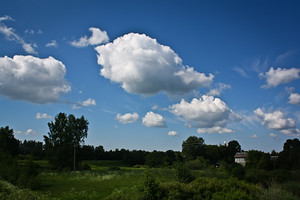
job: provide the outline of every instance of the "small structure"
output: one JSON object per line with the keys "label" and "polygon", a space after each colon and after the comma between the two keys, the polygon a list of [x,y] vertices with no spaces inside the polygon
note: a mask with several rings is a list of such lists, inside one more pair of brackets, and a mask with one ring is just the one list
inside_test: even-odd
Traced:
{"label": "small structure", "polygon": [[235,162],[241,164],[243,166],[245,166],[246,162],[246,157],[247,159],[248,153],[246,152],[239,152],[235,154],[234,159],[235,157]]}

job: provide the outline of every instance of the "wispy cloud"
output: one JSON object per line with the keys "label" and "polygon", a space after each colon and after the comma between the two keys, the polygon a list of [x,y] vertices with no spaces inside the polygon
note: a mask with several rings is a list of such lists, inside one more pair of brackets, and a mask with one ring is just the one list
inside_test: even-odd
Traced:
{"label": "wispy cloud", "polygon": [[57,40],[52,40],[44,46],[49,47],[57,47],[58,45],[56,41]]}
{"label": "wispy cloud", "polygon": [[91,98],[90,98],[86,100],[81,102],[76,102],[78,103],[73,104],[72,109],[79,109],[83,107],[95,106],[96,104],[96,100]]}
{"label": "wispy cloud", "polygon": [[36,53],[35,48],[38,46],[35,44],[27,43],[22,37],[17,34],[16,34],[14,29],[5,25],[2,21],[13,20],[10,16],[3,16],[5,17],[0,17],[0,33],[2,33],[4,35],[6,39],[10,41],[14,41],[22,45],[23,49],[28,53],[33,54],[37,54],[37,51]]}
{"label": "wispy cloud", "polygon": [[50,119],[53,117],[51,116],[46,113],[37,113],[36,115],[36,119]]}

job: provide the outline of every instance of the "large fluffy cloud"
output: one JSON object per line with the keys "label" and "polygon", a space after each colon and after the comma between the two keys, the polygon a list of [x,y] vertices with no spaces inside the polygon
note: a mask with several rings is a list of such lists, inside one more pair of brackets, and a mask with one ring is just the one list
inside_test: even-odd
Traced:
{"label": "large fluffy cloud", "polygon": [[196,72],[193,67],[183,66],[181,58],[169,47],[160,44],[155,40],[143,34],[130,33],[116,39],[111,43],[99,46],[94,49],[98,52],[98,63],[103,67],[100,72],[102,76],[114,82],[120,83],[123,89],[130,93],[146,95],[152,95],[160,92],[164,92],[171,95],[177,94],[181,94],[189,92],[200,87],[209,86],[214,77],[211,73],[208,77],[202,73]]}
{"label": "large fluffy cloud", "polygon": [[133,123],[137,121],[139,117],[140,116],[136,113],[127,113],[123,115],[119,114],[117,114],[116,118],[120,123],[125,124]]}
{"label": "large fluffy cloud", "polygon": [[261,87],[266,88],[274,87],[279,86],[277,85],[288,83],[292,81],[300,78],[299,72],[300,74],[300,69],[294,68],[289,69],[283,68],[279,68],[275,70],[272,66],[267,73],[260,73],[260,77],[265,78],[266,80],[266,84]]}
{"label": "large fluffy cloud", "polygon": [[259,119],[262,125],[267,126],[268,129],[274,130],[278,130],[282,133],[288,135],[295,136],[299,136],[300,134],[299,128],[298,130],[295,125],[295,120],[291,118],[285,118],[284,113],[283,113],[280,111],[276,111],[268,113],[264,111],[260,108],[257,108],[254,112],[255,114]]}
{"label": "large fluffy cloud", "polygon": [[91,27],[90,29],[89,27],[89,31],[93,32],[92,33],[91,37],[88,38],[87,36],[82,37],[77,41],[72,41],[71,44],[72,46],[79,47],[85,47],[89,45],[96,45],[108,42],[109,40],[109,38],[106,31],[102,31],[98,28]]}
{"label": "large fluffy cloud", "polygon": [[210,133],[214,132],[221,133],[229,133],[235,131],[225,128],[229,122],[237,121],[241,120],[241,117],[232,111],[221,99],[210,96],[203,95],[200,99],[194,98],[190,103],[182,99],[180,103],[173,105],[169,107],[171,112],[177,116],[182,116],[188,123],[186,124],[190,127],[198,127],[198,133],[205,133],[203,132]]}
{"label": "large fluffy cloud", "polygon": [[37,53],[34,48],[36,48],[36,44],[32,44],[25,42],[25,41],[22,37],[17,34],[16,34],[14,29],[10,27],[7,27],[2,21],[10,20],[14,20],[9,16],[3,16],[5,17],[0,17],[0,33],[2,33],[5,37],[7,40],[14,41],[22,45],[23,49],[28,53],[33,54],[37,54]]}
{"label": "large fluffy cloud", "polygon": [[70,91],[71,87],[64,77],[66,73],[66,69],[65,65],[61,62],[51,57],[43,59],[31,56],[23,56],[17,55],[12,58],[6,56],[4,57],[0,57],[0,95],[3,95],[11,99],[20,100],[25,100],[34,103],[42,104],[54,102],[58,101],[61,95]]}
{"label": "large fluffy cloud", "polygon": [[144,126],[151,127],[166,127],[166,122],[162,115],[155,113],[154,114],[151,110],[150,112],[146,112],[148,113],[142,118],[142,123]]}

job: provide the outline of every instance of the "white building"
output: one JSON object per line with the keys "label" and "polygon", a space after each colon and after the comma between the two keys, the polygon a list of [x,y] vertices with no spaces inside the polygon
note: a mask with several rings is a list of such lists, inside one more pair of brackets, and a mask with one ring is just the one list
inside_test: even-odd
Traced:
{"label": "white building", "polygon": [[246,162],[246,159],[248,155],[247,152],[239,152],[233,157],[235,158],[235,162],[241,164],[243,166],[245,166]]}

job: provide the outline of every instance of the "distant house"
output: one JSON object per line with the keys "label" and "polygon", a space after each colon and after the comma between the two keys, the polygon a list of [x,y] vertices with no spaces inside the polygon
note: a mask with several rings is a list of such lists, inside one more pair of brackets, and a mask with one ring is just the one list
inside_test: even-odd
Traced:
{"label": "distant house", "polygon": [[243,166],[245,166],[246,162],[246,157],[247,159],[248,153],[246,152],[239,152],[235,154],[234,159],[235,157],[235,162],[241,164]]}

